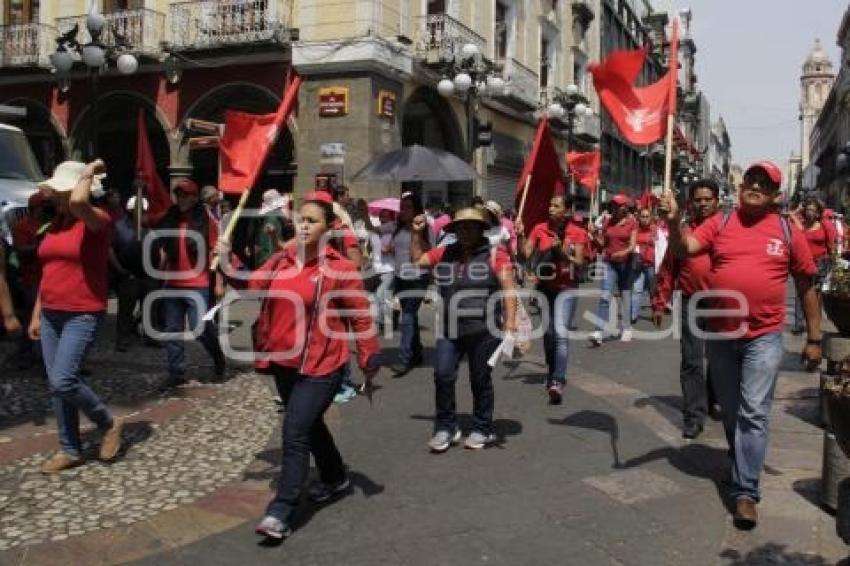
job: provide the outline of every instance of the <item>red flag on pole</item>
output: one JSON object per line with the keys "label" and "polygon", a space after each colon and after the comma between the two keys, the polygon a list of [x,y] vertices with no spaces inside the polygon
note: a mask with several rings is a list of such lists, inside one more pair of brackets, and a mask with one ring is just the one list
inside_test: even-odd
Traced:
{"label": "red flag on pole", "polygon": [[578,183],[585,187],[591,192],[595,192],[597,188],[598,184],[601,161],[601,154],[598,150],[591,152],[567,152],[566,159],[569,172]]}
{"label": "red flag on pole", "polygon": [[[548,209],[550,200],[553,195],[564,193],[565,187],[561,166],[549,130],[548,121],[545,117],[540,120],[531,151],[525,162],[524,168],[517,184],[515,202],[521,215],[521,220],[529,232],[535,224],[545,221],[548,217]],[[530,176],[527,190],[529,194],[524,198],[526,183]]]}
{"label": "red flag on pole", "polygon": [[155,226],[172,205],[170,192],[157,173],[156,164],[150,144],[147,132],[144,110],[139,108],[137,123],[137,152],[135,168],[136,177],[144,182],[147,198],[149,202],[148,213],[148,223]]}
{"label": "red flag on pole", "polygon": [[240,194],[254,187],[261,174],[262,167],[272,147],[276,142],[281,129],[285,127],[285,123],[295,106],[300,85],[302,81],[301,76],[295,75],[292,80],[288,81],[282,101],[275,113],[258,115],[229,110],[225,112],[225,131],[219,142],[220,160],[219,189],[229,194]]}
{"label": "red flag on pole", "polygon": [[633,144],[642,145],[654,143],[666,135],[668,115],[676,114],[676,91],[678,71],[678,25],[674,20],[669,57],[670,65],[666,74],[656,82],[644,87],[636,87],[635,83],[647,56],[648,48],[632,51],[616,51],[601,63],[590,67],[595,87],[603,105],[611,116],[623,137]]}

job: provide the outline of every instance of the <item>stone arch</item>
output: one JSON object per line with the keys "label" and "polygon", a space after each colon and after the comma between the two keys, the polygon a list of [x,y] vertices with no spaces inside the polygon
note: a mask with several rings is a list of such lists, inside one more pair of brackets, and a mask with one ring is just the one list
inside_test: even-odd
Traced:
{"label": "stone arch", "polygon": [[[403,103],[401,121],[403,146],[418,144],[442,149],[465,158],[465,141],[460,123],[449,102],[438,93],[434,87],[422,86],[414,91]],[[472,185],[468,182],[451,183],[439,182],[422,182],[403,187],[420,192],[426,205],[431,201],[449,202],[456,205],[471,197]]]}
{"label": "stone arch", "polygon": [[[107,165],[107,176],[106,183],[109,188],[120,191],[125,198],[129,195],[135,173],[136,146],[139,108],[144,111],[147,133],[161,179],[167,182],[169,164],[175,151],[175,139],[171,134],[173,128],[164,112],[151,100],[137,92],[121,90],[106,92],[97,99],[97,143],[99,156],[103,158]],[[89,144],[90,131],[91,105],[88,105],[75,119],[71,129],[70,144],[74,156],[79,159],[86,155],[84,149]]]}
{"label": "stone arch", "polygon": [[35,99],[24,97],[16,97],[4,101],[3,104],[24,107],[28,111],[24,118],[10,118],[5,121],[23,130],[37,159],[40,168],[45,175],[50,175],[55,167],[69,155],[69,146],[67,133],[61,123],[44,103]]}

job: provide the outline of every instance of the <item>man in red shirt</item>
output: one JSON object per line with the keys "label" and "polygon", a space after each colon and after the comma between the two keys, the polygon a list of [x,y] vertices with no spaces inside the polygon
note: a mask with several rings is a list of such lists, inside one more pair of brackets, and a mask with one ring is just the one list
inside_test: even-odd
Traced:
{"label": "man in red shirt", "polygon": [[577,271],[584,262],[584,248],[587,244],[587,236],[585,231],[569,221],[568,215],[571,204],[564,196],[553,196],[550,202],[548,221],[536,224],[525,239],[522,221],[518,218],[515,226],[523,256],[531,259],[530,266],[538,283],[536,289],[546,297],[549,308],[549,325],[544,335],[544,347],[549,373],[546,384],[550,404],[560,404],[562,400],[562,390],[565,383],[569,356],[568,330],[572,325],[576,310],[578,296],[572,291],[578,287],[579,278]]}
{"label": "man in red shirt", "polygon": [[750,166],[744,174],[739,194],[739,207],[729,214],[717,215],[701,224],[692,234],[683,235],[680,229],[681,217],[673,195],[665,194],[661,204],[668,212],[670,243],[674,250],[694,254],[706,250],[710,254],[712,267],[710,289],[720,295],[712,300],[712,307],[723,312],[708,320],[712,333],[706,335],[709,360],[716,391],[724,413],[724,425],[731,455],[731,495],[736,501],[734,524],[741,529],[753,529],[758,521],[756,506],[760,499],[759,479],[767,450],[768,426],[774,390],[784,352],[782,341],[785,313],[786,283],[789,275],[793,275],[805,310],[808,338],[801,357],[813,367],[821,360],[821,314],[816,290],[812,283],[816,269],[804,236],[798,229],[774,211],[781,183],[781,171],[774,163],[763,161]]}
{"label": "man in red shirt", "polygon": [[[696,439],[702,432],[706,415],[714,403],[712,385],[708,381],[705,360],[705,343],[688,323],[689,305],[694,294],[708,289],[711,272],[711,259],[707,250],[693,256],[679,257],[668,247],[657,277],[656,290],[652,298],[653,320],[658,328],[661,324],[664,312],[671,301],[674,290],[681,293],[680,313],[681,327],[680,348],[681,352],[680,381],[682,390],[683,436],[688,439]],[[682,231],[687,235],[717,213],[719,201],[719,187],[713,180],[704,179],[692,184],[689,191],[691,216]]]}

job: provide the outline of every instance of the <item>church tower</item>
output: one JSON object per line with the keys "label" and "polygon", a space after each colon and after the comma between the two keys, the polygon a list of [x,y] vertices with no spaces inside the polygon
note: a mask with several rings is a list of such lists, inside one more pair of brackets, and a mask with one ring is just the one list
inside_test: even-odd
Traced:
{"label": "church tower", "polygon": [[821,45],[820,40],[816,39],[814,48],[805,61],[802,68],[801,83],[800,113],[799,117],[801,124],[801,170],[805,170],[809,163],[810,157],[810,135],[829,94],[835,78],[832,63]]}

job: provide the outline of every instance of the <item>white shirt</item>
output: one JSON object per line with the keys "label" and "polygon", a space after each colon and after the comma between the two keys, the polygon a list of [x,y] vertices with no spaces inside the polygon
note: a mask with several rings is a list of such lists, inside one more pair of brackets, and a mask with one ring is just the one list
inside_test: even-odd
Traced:
{"label": "white shirt", "polygon": [[490,245],[494,247],[503,244],[509,244],[511,240],[511,236],[508,230],[503,226],[499,225],[488,229],[484,233],[485,237],[490,241]]}
{"label": "white shirt", "polygon": [[[410,248],[411,238],[411,233],[409,229],[403,228],[396,233],[393,237],[392,242],[394,250],[394,268],[397,276],[402,279],[409,280],[417,279],[427,274],[429,270],[417,266],[411,262]],[[429,240],[432,240],[430,230],[426,230]]]}

